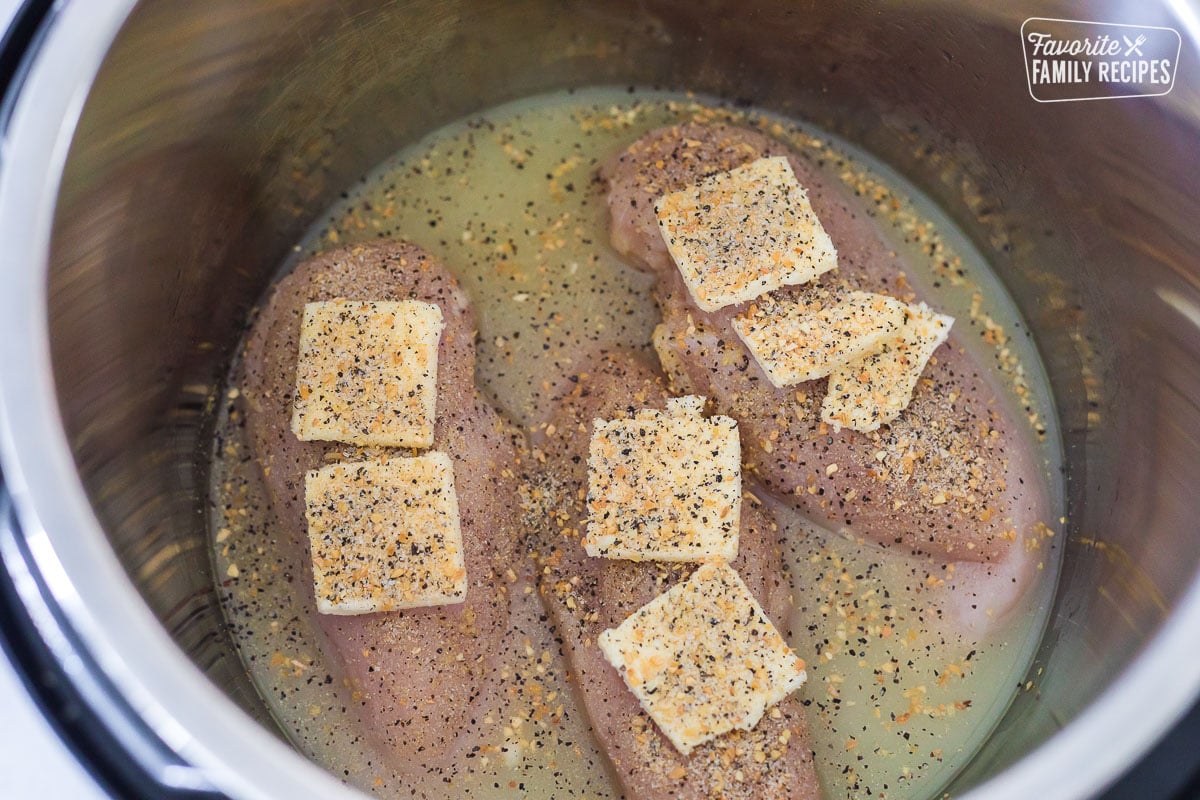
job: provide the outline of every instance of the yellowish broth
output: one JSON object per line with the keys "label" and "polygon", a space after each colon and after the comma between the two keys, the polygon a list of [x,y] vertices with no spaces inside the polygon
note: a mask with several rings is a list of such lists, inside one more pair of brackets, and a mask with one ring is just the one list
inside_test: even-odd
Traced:
{"label": "yellowish broth", "polygon": [[[893,172],[850,146],[799,123],[678,95],[596,89],[538,97],[500,107],[437,131],[383,164],[328,212],[295,249],[295,259],[335,247],[382,238],[408,238],[443,258],[474,301],[479,324],[477,383],[513,421],[529,429],[548,417],[545,386],[571,373],[576,360],[596,345],[647,348],[656,317],[649,278],[625,265],[609,247],[604,196],[593,181],[596,165],[646,131],[679,121],[725,119],[758,127],[798,148],[811,150],[883,229],[912,267],[906,276],[939,308],[992,334],[967,339],[982,363],[996,370],[1042,458],[1052,508],[1060,508],[1057,441],[1044,374],[1009,299],[981,257],[941,212]],[[959,632],[926,584],[921,564],[815,528],[790,510],[774,509],[785,538],[795,598],[790,641],[809,664],[809,682],[804,688],[819,775],[828,798],[933,798],[987,737],[1024,678],[1047,614],[1059,557],[1053,539],[1045,542],[1036,580],[1013,611],[984,635]],[[212,470],[213,554],[225,611],[247,669],[279,724],[298,748],[352,784],[384,797],[617,797],[529,579],[529,564],[514,565],[517,612],[501,672],[503,701],[483,719],[492,745],[457,764],[451,773],[414,783],[399,780],[384,754],[370,750],[352,692],[325,663],[328,646],[303,601],[311,583],[302,563],[281,548],[234,404],[231,385],[222,406]]]}

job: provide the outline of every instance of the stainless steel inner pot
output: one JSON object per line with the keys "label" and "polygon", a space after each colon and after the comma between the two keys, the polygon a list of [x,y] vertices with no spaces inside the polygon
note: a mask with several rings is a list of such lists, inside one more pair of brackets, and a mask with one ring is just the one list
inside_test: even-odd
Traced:
{"label": "stainless steel inner pot", "polygon": [[163,768],[163,781],[216,788],[238,797],[332,797],[350,791],[290,749],[273,729],[224,628],[210,572],[203,503],[213,402],[244,318],[303,229],[346,187],[396,149],[455,117],[521,96],[565,86],[629,84],[698,90],[801,116],[859,143],[907,175],[953,214],[1008,283],[1050,372],[1064,437],[1069,508],[1061,591],[1026,690],[954,788],[970,799],[1092,796],[1150,746],[1198,695],[1200,672],[1193,641],[1200,622],[1196,521],[1200,515],[1200,66],[1195,55],[1200,13],[1185,1],[1087,3],[1089,19],[1178,27],[1185,42],[1175,89],[1165,97],[1042,105],[1027,92],[1018,31],[1025,17],[1076,17],[1080,4],[1048,2],[716,2],[712,0],[520,0],[516,2],[325,0],[77,0],[56,4],[37,41],[7,115],[0,187],[0,447],[15,514],[0,545],[11,570],[19,559],[22,593],[45,604],[44,620],[71,675],[94,665],[104,695],[139,717],[184,764]]}

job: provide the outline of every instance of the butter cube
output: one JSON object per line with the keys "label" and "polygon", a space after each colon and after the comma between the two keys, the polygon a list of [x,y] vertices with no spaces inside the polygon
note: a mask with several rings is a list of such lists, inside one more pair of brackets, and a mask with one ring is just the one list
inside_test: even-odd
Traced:
{"label": "butter cube", "polygon": [[752,299],[782,286],[806,283],[838,265],[835,246],[817,218],[786,157],[771,157],[707,178],[694,187],[668,194],[658,200],[655,209],[663,239],[694,301],[701,310],[712,311]]}
{"label": "butter cube", "polygon": [[807,678],[804,662],[793,653],[738,574],[726,564],[703,564],[688,578],[636,611],[619,626],[600,633],[597,644],[650,717],[681,754],[687,755],[696,747],[732,730],[751,730],[769,708],[803,685]]}
{"label": "butter cube", "polygon": [[292,428],[298,439],[342,442],[365,446],[428,447],[433,443],[435,415],[438,344],[443,326],[442,312],[437,305],[416,301],[359,301],[337,300],[306,304],[302,323]]}
{"label": "butter cube", "polygon": [[824,305],[792,299],[756,304],[734,320],[733,327],[774,386],[781,388],[829,375],[836,368],[880,350],[888,338],[896,335],[905,323],[907,304],[888,296],[864,292],[851,292],[842,300]]}
{"label": "butter cube", "polygon": [[307,473],[305,485],[306,512],[318,611],[326,614],[349,615],[463,602],[467,591],[465,560],[451,458],[438,450],[415,457],[391,457],[384,460],[330,465]]}
{"label": "butter cube", "polygon": [[725,416],[702,417],[703,397],[688,397],[669,399],[667,410],[641,409],[631,419],[595,420],[589,449],[587,506],[588,518],[584,547],[590,556],[636,560],[693,561],[714,558],[736,558],[742,494],[740,441],[736,421]]}
{"label": "butter cube", "polygon": [[821,419],[837,429],[844,427],[863,432],[869,432],[895,420],[909,404],[920,376],[933,353],[948,337],[954,318],[936,313],[923,304],[907,306],[906,321],[898,333],[886,341],[881,351],[836,369],[830,374],[827,393],[822,404]]}

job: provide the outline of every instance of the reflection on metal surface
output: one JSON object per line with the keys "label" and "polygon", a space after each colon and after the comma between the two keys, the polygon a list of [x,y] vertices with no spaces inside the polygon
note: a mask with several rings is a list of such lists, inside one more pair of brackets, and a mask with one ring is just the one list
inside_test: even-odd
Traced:
{"label": "reflection on metal surface", "polygon": [[1159,287],[1154,290],[1160,299],[1179,313],[1200,331],[1200,304],[1177,291],[1167,287]]}

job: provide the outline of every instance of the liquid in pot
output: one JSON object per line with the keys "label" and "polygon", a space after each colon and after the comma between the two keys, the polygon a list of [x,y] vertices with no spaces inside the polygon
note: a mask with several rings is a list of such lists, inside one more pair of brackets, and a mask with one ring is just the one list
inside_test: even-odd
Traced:
{"label": "liquid in pot", "polygon": [[[793,592],[793,617],[776,621],[808,665],[809,681],[802,690],[819,774],[826,797],[932,798],[984,741],[1022,682],[1044,624],[1058,568],[1059,441],[1043,371],[1010,299],[969,240],[900,176],[845,143],[797,122],[681,95],[596,89],[539,97],[500,107],[441,129],[387,161],[344,196],[295,248],[295,259],[356,242],[398,237],[420,244],[448,264],[470,297],[478,319],[476,383],[513,422],[533,432],[551,415],[549,388],[565,380],[584,353],[599,344],[647,350],[658,313],[651,294],[652,278],[629,267],[609,246],[608,211],[595,177],[597,165],[650,129],[685,121],[727,121],[762,130],[815,160],[878,225],[908,266],[904,277],[934,305],[980,335],[965,338],[978,363],[989,366],[1041,462],[1046,525],[1034,540],[1036,574],[1012,609],[998,619],[987,599],[1006,587],[986,585],[972,608],[958,607],[917,560],[819,529],[792,510],[770,504],[782,533]],[[222,403],[212,468],[213,552],[225,612],[246,667],[276,719],[297,748],[352,784],[381,796],[618,797],[531,579],[535,566],[527,559],[513,565],[510,593],[516,608],[501,672],[502,700],[481,720],[492,745],[464,756],[449,774],[428,775],[422,783],[398,777],[387,753],[374,751],[363,731],[356,688],[343,679],[314,620],[310,570],[302,557],[282,547],[235,401],[240,389],[232,379]]]}

